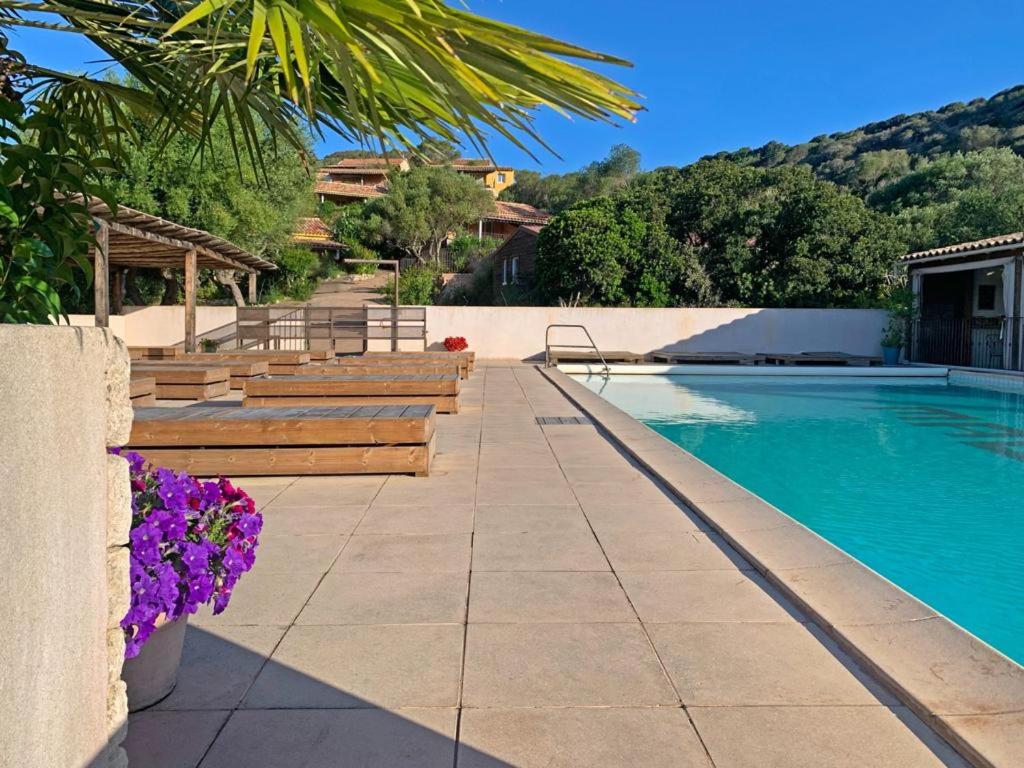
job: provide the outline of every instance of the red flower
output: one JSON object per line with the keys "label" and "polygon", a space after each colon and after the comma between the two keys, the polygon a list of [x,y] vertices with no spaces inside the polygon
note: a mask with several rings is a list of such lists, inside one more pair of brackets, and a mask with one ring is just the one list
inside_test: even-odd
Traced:
{"label": "red flower", "polygon": [[460,336],[455,337],[446,337],[443,343],[446,349],[451,352],[456,352],[465,350],[468,348],[468,344],[465,338]]}

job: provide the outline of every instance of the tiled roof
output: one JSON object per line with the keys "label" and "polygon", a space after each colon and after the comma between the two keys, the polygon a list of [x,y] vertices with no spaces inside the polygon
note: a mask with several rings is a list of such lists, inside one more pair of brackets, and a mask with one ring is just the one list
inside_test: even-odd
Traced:
{"label": "tiled roof", "polygon": [[322,170],[387,170],[393,167],[399,167],[407,165],[407,161],[403,158],[397,157],[384,158],[378,157],[372,157],[370,158],[346,158],[323,168]]}
{"label": "tiled roof", "polygon": [[494,251],[494,258],[510,258],[536,254],[537,236],[542,227],[535,225],[523,225],[518,228],[505,242]]}
{"label": "tiled roof", "polygon": [[497,171],[510,171],[515,170],[509,166],[500,166],[488,161],[479,161],[460,159],[455,159],[449,166],[455,170],[462,172],[482,172],[487,173]]}
{"label": "tiled roof", "polygon": [[301,218],[296,222],[295,230],[291,239],[295,243],[314,245],[323,247],[338,248],[345,246],[333,240],[331,231],[323,220],[317,217]]}
{"label": "tiled roof", "polygon": [[315,187],[315,193],[322,194],[363,199],[383,196],[387,190],[386,186],[382,184],[374,185],[364,185],[342,182],[323,180],[317,180]]}
{"label": "tiled roof", "polygon": [[495,208],[494,212],[485,216],[485,220],[527,224],[545,224],[551,218],[551,214],[527,204],[502,201],[495,201]]}
{"label": "tiled roof", "polygon": [[1024,246],[1024,231],[980,240],[962,243],[911,253],[903,256],[901,260],[907,262],[934,257],[959,255],[1011,246]]}

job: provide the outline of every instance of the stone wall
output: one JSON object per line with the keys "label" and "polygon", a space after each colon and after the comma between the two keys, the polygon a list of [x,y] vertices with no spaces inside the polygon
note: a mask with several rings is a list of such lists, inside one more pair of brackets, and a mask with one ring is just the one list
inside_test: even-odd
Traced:
{"label": "stone wall", "polygon": [[127,351],[123,343],[108,331],[92,328],[0,325],[0,448],[0,518],[3,522],[0,552],[0,768],[123,768],[128,762],[120,745],[127,728],[126,697],[120,677],[124,646],[118,623],[126,611],[129,597],[127,540],[130,524],[130,491],[126,461],[106,454],[106,447],[126,443],[131,424]]}

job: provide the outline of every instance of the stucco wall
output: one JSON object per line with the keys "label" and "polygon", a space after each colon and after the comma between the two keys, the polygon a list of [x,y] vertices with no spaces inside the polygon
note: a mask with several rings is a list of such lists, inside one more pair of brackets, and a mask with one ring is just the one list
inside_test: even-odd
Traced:
{"label": "stucco wall", "polygon": [[[170,306],[125,307],[124,314],[110,317],[110,329],[130,346],[172,346],[184,340],[184,306]],[[201,339],[204,333],[236,321],[236,308],[232,306],[198,306],[196,315],[197,338]],[[90,315],[70,315],[71,325],[90,327],[94,325],[94,318]]]}
{"label": "stucco wall", "polygon": [[[880,354],[880,338],[888,317],[882,310],[685,308],[670,309],[509,307],[456,307],[436,306],[427,308],[428,347],[438,349],[446,336],[464,336],[479,357],[494,359],[525,359],[543,354],[546,326],[557,323],[585,325],[599,347],[606,350],[623,350],[644,353],[663,348],[704,351],[771,352],[840,351],[856,354]],[[587,338],[579,330],[553,329],[551,343],[584,344]]]}
{"label": "stucco wall", "polygon": [[0,565],[0,767],[5,768],[112,768],[128,764],[120,744],[126,730],[127,714],[123,683],[119,680],[124,648],[118,622],[126,611],[129,593],[127,542],[131,517],[127,465],[122,459],[106,455],[106,447],[127,441],[132,413],[128,398],[128,354],[123,344],[110,332],[92,328],[0,325],[0,444],[4,450],[0,466]]}

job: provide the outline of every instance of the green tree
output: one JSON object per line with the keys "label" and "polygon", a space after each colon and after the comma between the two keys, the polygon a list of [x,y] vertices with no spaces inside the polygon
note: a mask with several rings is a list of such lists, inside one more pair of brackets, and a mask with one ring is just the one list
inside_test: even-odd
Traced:
{"label": "green tree", "polygon": [[526,203],[550,212],[559,212],[578,202],[596,197],[610,195],[622,188],[638,175],[640,168],[640,154],[635,150],[623,143],[612,147],[605,159],[591,163],[578,171],[562,174],[542,175],[534,171],[520,170],[516,172],[516,183],[502,192],[501,199]]}
{"label": "green tree", "polygon": [[494,209],[494,199],[490,192],[470,177],[445,167],[421,166],[404,173],[392,173],[387,194],[366,204],[365,238],[368,243],[395,248],[423,262],[438,263],[442,247],[451,234],[464,230]]}
{"label": "green tree", "polygon": [[[52,0],[30,4],[0,0],[0,99],[10,102],[26,97],[28,109],[51,115],[82,146],[107,149],[119,161],[121,128],[138,118],[161,143],[181,130],[200,138],[206,148],[214,147],[213,129],[218,118],[227,121],[229,146],[240,164],[243,156],[262,169],[264,136],[268,134],[302,151],[306,124],[315,132],[333,131],[355,141],[375,140],[386,148],[403,148],[429,137],[485,145],[488,135],[500,135],[522,146],[525,137],[538,138],[533,126],[534,111],[542,106],[596,120],[631,119],[638,107],[630,90],[571,61],[578,60],[621,64],[625,62],[431,0],[337,0],[333,3],[267,4],[259,0],[188,0],[182,3]],[[105,58],[122,67],[133,80],[128,84],[89,74],[70,73],[42,67],[10,49],[4,31],[15,25],[86,36]],[[83,223],[51,216],[52,237],[75,240]],[[22,150],[15,116],[4,114],[0,118],[7,133],[5,154]],[[3,282],[1,302],[13,306],[30,289],[22,280]],[[57,193],[74,193],[84,186],[59,177]],[[83,183],[95,182],[88,164],[81,166]],[[76,150],[69,148],[65,159],[72,163]],[[4,250],[3,258],[14,259],[13,250]]]}

